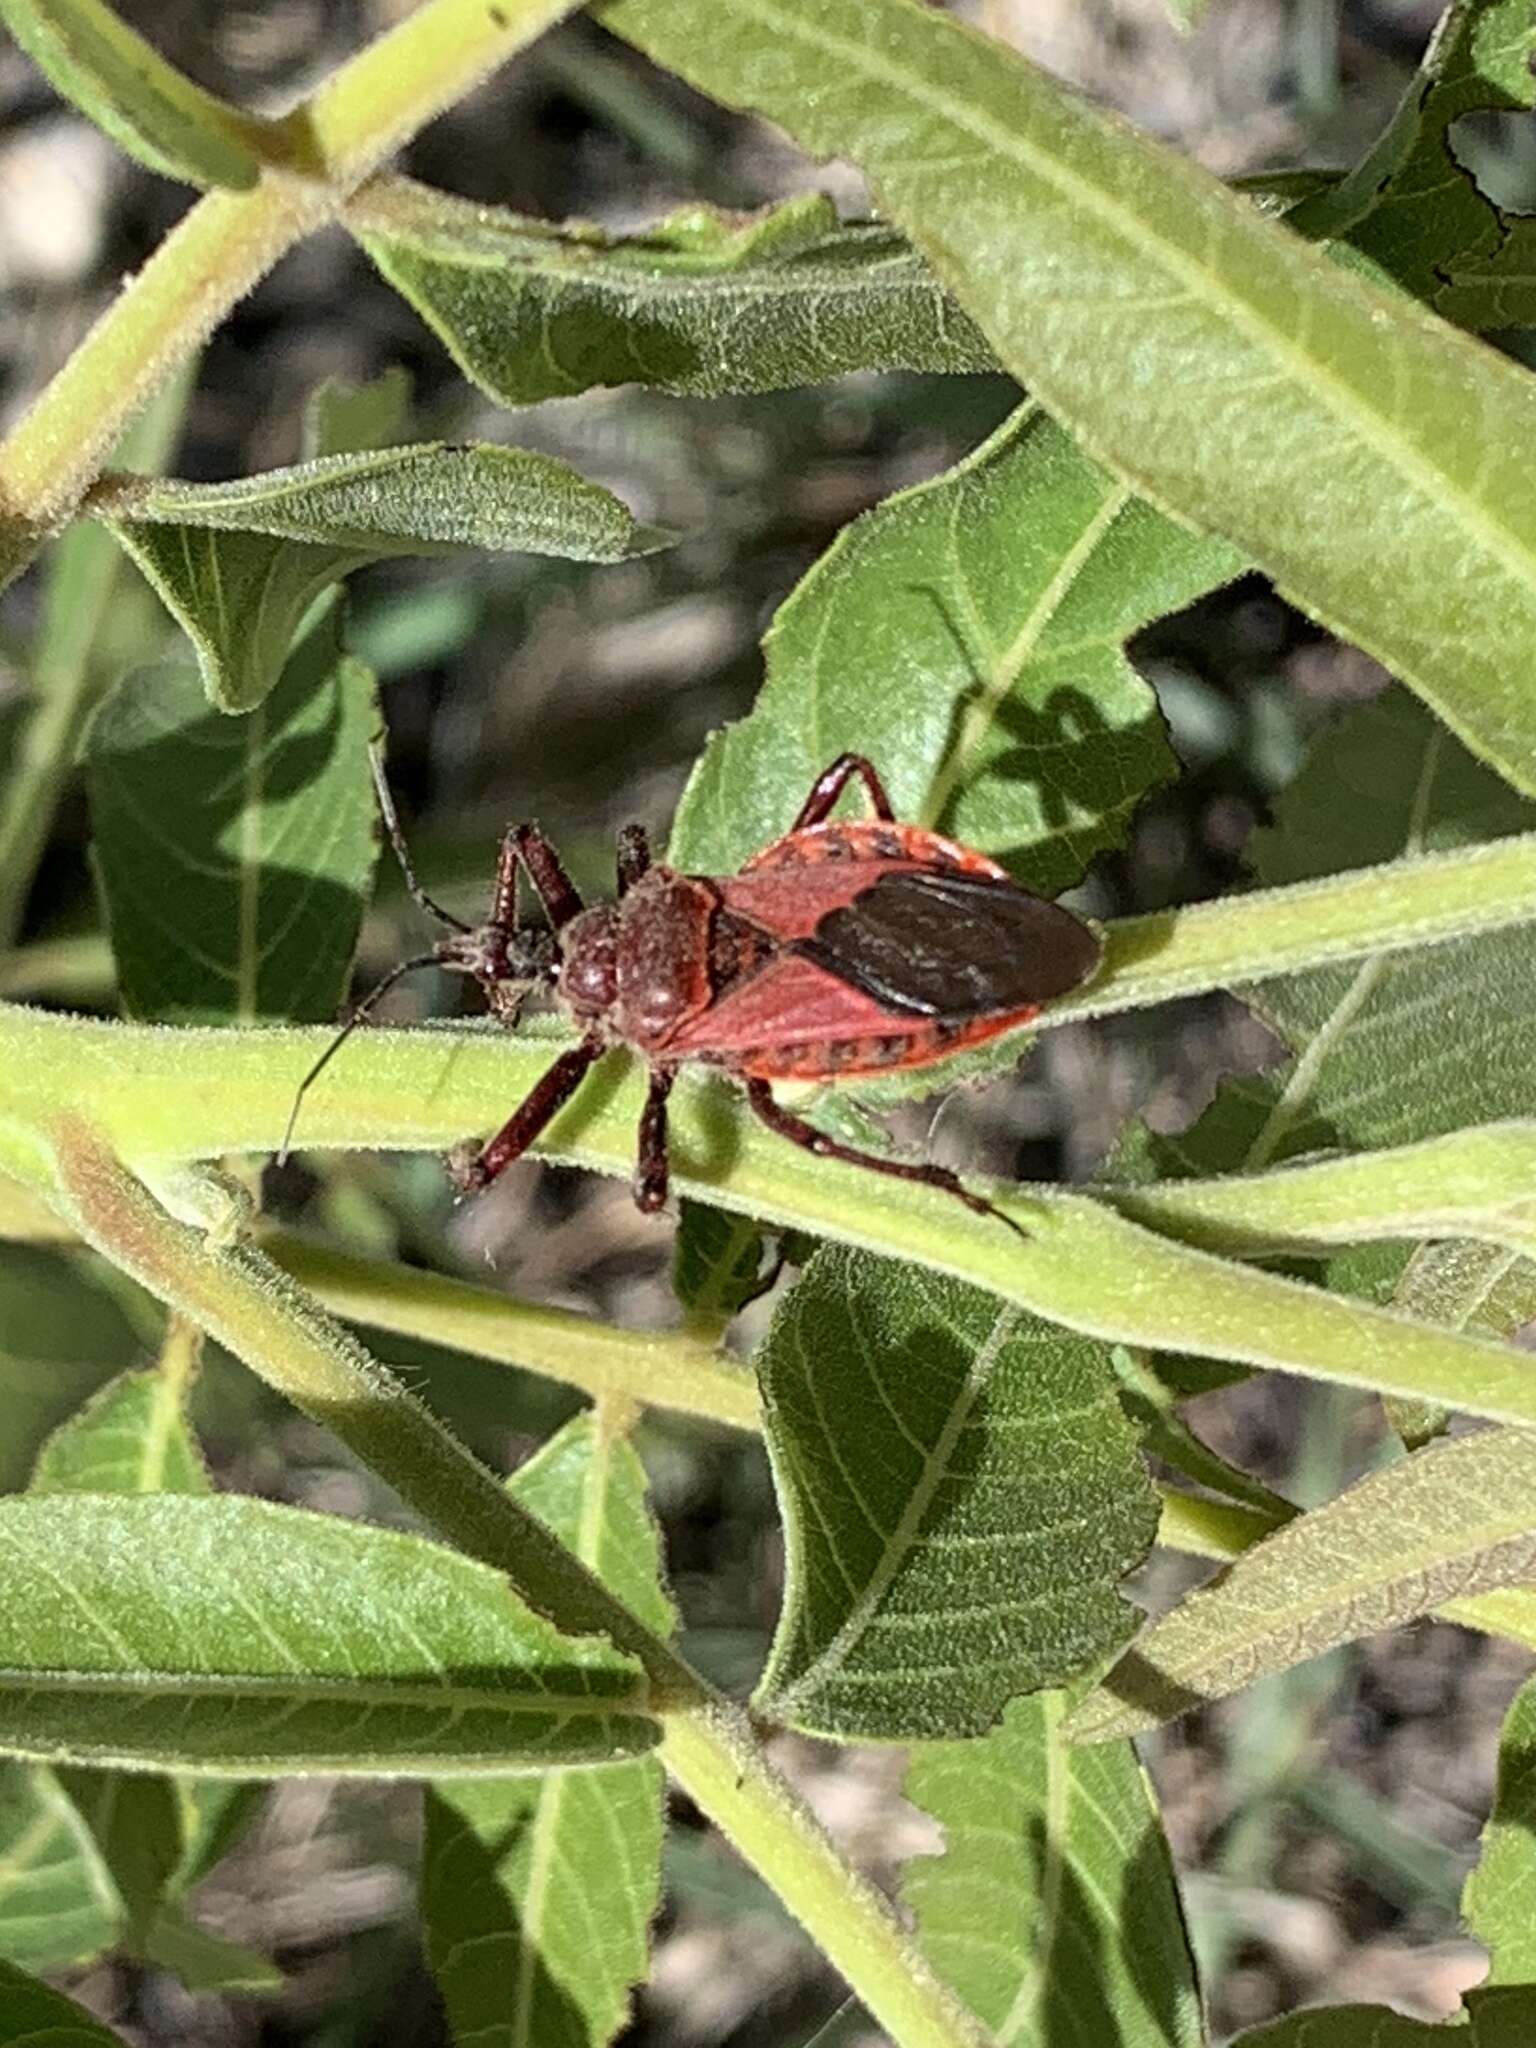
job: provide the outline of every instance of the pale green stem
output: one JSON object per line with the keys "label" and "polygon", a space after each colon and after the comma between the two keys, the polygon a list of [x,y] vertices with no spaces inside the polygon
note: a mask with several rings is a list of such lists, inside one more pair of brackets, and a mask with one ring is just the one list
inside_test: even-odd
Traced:
{"label": "pale green stem", "polygon": [[176,1311],[194,1320],[309,1416],[332,1430],[413,1508],[461,1549],[505,1572],[528,1602],[568,1631],[603,1634],[645,1668],[662,1725],[661,1758],[688,1792],[781,1897],[901,2048],[985,2048],[985,2035],[932,1974],[887,1900],[846,1862],[804,1804],[771,1767],[745,1713],[722,1700],[666,1643],[648,1629],[395,1379],[255,1250],[239,1243],[222,1247],[168,1215],[84,1125],[66,1123],[57,1131],[57,1201],[88,1241]]}
{"label": "pale green stem", "polygon": [[340,213],[351,191],[414,133],[572,8],[574,0],[426,0],[414,13],[346,64],[281,125],[287,137],[303,134],[319,174],[311,176],[273,165],[250,192],[209,192],[194,205],[121,292],[0,448],[0,510],[23,527],[47,528],[61,524],[101,466],[124,425],[151,394],[294,243]]}
{"label": "pale green stem", "polygon": [[760,1428],[760,1405],[752,1373],[723,1359],[714,1345],[684,1332],[633,1333],[568,1310],[528,1305],[493,1290],[436,1274],[346,1255],[285,1232],[263,1235],[263,1246],[277,1264],[336,1314],[349,1321],[520,1368],[576,1388],[598,1401],[613,1397],[673,1410],[748,1431]]}

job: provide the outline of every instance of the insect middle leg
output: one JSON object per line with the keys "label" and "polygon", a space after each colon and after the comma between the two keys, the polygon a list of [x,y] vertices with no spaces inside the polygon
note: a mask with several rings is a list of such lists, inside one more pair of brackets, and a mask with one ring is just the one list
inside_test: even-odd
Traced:
{"label": "insect middle leg", "polygon": [[949,1193],[975,1213],[995,1218],[1027,1241],[1028,1233],[990,1202],[966,1188],[958,1176],[949,1169],[930,1163],[915,1163],[892,1160],[842,1144],[778,1104],[766,1080],[748,1076],[746,1086],[750,1108],[769,1129],[819,1156],[841,1160],[896,1179],[932,1186]]}
{"label": "insect middle leg", "polygon": [[497,1178],[511,1164],[521,1157],[575,1092],[586,1073],[604,1049],[603,1041],[592,1035],[560,1056],[540,1079],[501,1129],[471,1158],[450,1165],[455,1184],[465,1193],[479,1192]]}
{"label": "insect middle leg", "polygon": [[637,1205],[643,1213],[652,1214],[662,1209],[667,1197],[669,1173],[667,1142],[667,1100],[674,1081],[674,1071],[666,1068],[651,1068],[646,1102],[641,1116],[634,1190]]}
{"label": "insect middle leg", "polygon": [[558,930],[584,909],[584,903],[550,842],[535,825],[525,824],[510,827],[502,840],[489,923],[510,929],[517,925],[517,887],[519,867],[525,868],[554,930]]}
{"label": "insect middle leg", "polygon": [[862,780],[877,819],[884,822],[894,821],[894,810],[880,777],[871,762],[864,756],[850,752],[841,755],[817,778],[791,829],[797,831],[822,822],[828,817],[849,781],[856,776]]}

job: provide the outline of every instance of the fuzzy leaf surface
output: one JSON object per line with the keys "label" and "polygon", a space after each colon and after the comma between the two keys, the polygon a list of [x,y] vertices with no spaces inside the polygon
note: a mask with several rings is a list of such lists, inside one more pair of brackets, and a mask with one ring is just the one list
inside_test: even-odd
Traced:
{"label": "fuzzy leaf surface", "polygon": [[1139,1734],[1185,1711],[1365,1636],[1402,1624],[1455,1599],[1522,1582],[1536,1569],[1536,1518],[1531,1505],[1536,1478],[1536,1432],[1500,1428],[1437,1443],[1368,1476],[1341,1495],[1270,1535],[1147,1630],[1066,1723],[1071,1740],[1089,1742]]}
{"label": "fuzzy leaf surface", "polygon": [[[647,1972],[649,1927],[658,1907],[664,1783],[659,1765],[643,1759],[598,1770],[554,1772],[535,1778],[442,1782],[428,1791],[421,1899],[429,1957],[457,2040],[508,2048],[603,2048],[626,2024],[632,1988]],[[675,1618],[660,1585],[658,1535],[646,1508],[644,1472],[630,1443],[589,1412],[572,1420],[514,1477],[512,1491],[578,1553],[652,1630],[670,1636]]]}
{"label": "fuzzy leaf surface", "polygon": [[648,1748],[656,1735],[636,1668],[599,1641],[565,1637],[516,1601],[501,1575],[424,1539],[237,1497],[144,1496],[136,1499],[60,1495],[0,1502],[0,1546],[7,1558],[8,1601],[0,1620],[0,1750],[33,1758],[275,1776],[298,1770],[398,1774],[504,1771],[616,1759]]}
{"label": "fuzzy leaf surface", "polygon": [[809,193],[757,214],[727,214],[696,204],[625,236],[580,222],[551,224],[391,179],[372,187],[349,211],[349,223],[383,276],[416,308],[472,383],[507,407],[629,382],[699,396],[762,391],[812,384],[854,370],[986,371],[996,368],[993,352],[911,246],[883,223],[840,221],[831,200]]}
{"label": "fuzzy leaf surface", "polygon": [[1095,852],[1119,842],[1136,804],[1175,769],[1152,689],[1127,663],[1123,644],[1137,628],[1229,579],[1242,566],[1229,548],[1191,536],[1131,496],[1034,405],[1025,404],[979,450],[939,478],[894,496],[850,525],[778,610],[765,644],[768,676],[753,713],[711,739],[680,805],[668,857],[692,871],[726,873],[789,828],[815,777],[844,749],[866,753],[883,776],[898,817],[934,827],[993,856],[1034,889],[1053,895],[1079,878]]}
{"label": "fuzzy leaf surface", "polygon": [[1536,794],[1536,702],[1523,662],[1536,633],[1536,513],[1525,452],[1536,439],[1536,388],[1528,371],[1459,333],[1406,297],[1354,276],[1190,161],[1077,98],[1012,51],[947,15],[905,0],[867,0],[853,11],[831,0],[617,0],[603,22],[716,98],[767,115],[814,155],[850,157],[869,178],[880,212],[915,243],[994,346],[1002,365],[1136,490],[1204,530],[1223,534],[1303,608],[1386,663],[1515,786]]}
{"label": "fuzzy leaf surface", "polygon": [[375,857],[375,809],[365,750],[377,720],[372,674],[340,649],[335,608],[318,619],[288,661],[278,688],[247,716],[233,720],[211,710],[192,670],[169,664],[126,676],[105,701],[90,731],[86,769],[97,866],[124,1007],[135,1016],[176,1022],[330,1021],[343,994]]}
{"label": "fuzzy leaf surface", "polygon": [[944,1855],[913,1860],[903,1870],[902,1893],[930,1962],[994,2034],[1001,2048],[1048,2048],[1057,2041],[1090,2040],[1107,2048],[1200,2048],[1203,2038],[1198,1993],[1170,1858],[1145,1776],[1128,1742],[1075,1752],[1061,1740],[1062,1696],[1046,1692],[1011,1704],[1002,1723],[981,1741],[924,1744],[913,1750],[904,1787],[907,1797],[944,1826]]}
{"label": "fuzzy leaf surface", "polygon": [[1008,1307],[980,1290],[850,1250],[819,1251],[777,1314],[758,1356],[765,1424],[787,1534],[784,1609],[758,1697],[763,1711],[807,1730],[858,1739],[937,1740],[985,1733],[1017,1694],[1061,1683],[1126,1639],[1135,1618],[1116,1585],[1144,1556],[1156,1526],[1156,1501],[1119,1403],[1106,1349]]}
{"label": "fuzzy leaf surface", "polygon": [[188,1422],[178,1386],[162,1370],[125,1372],[102,1388],[51,1436],[39,1455],[30,1490],[34,1493],[140,1494],[153,1493],[207,1494],[212,1486]]}
{"label": "fuzzy leaf surface", "polygon": [[0,1434],[0,1493],[25,1487],[42,1443],[84,1400],[120,1370],[143,1358],[142,1338],[125,1313],[120,1300],[76,1254],[0,1242],[0,1408],[6,1423]]}
{"label": "fuzzy leaf surface", "polygon": [[752,1219],[684,1198],[674,1244],[672,1274],[673,1290],[691,1323],[723,1326],[764,1290],[770,1276],[763,1273],[764,1235]]}
{"label": "fuzzy leaf surface", "polygon": [[368,563],[395,556],[440,554],[462,548],[535,553],[591,562],[614,562],[663,544],[663,537],[637,524],[619,499],[553,457],[500,446],[421,444],[324,455],[293,467],[212,485],[121,477],[97,488],[90,508],[108,523],[191,639],[210,699],[223,711],[247,711],[273,687],[299,624],[321,590]]}
{"label": "fuzzy leaf surface", "polygon": [[1463,2027],[1413,2019],[1381,2006],[1343,2005],[1304,2011],[1239,2035],[1230,2048],[1525,2048],[1536,2028],[1536,1988],[1526,1986],[1477,1989],[1465,1995],[1466,2023]]}

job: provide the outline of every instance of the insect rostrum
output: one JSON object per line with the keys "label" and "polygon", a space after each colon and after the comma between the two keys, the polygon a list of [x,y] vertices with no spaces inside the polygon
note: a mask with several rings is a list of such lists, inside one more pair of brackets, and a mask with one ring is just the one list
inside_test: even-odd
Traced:
{"label": "insect rostrum", "polygon": [[[489,915],[475,928],[447,915],[416,884],[377,762],[381,806],[415,900],[452,932],[429,953],[400,964],[368,997],[300,1086],[300,1099],[349,1032],[402,973],[433,963],[470,975],[482,987],[493,1015],[511,1028],[530,989],[548,987],[584,1035],[552,1065],[494,1136],[451,1163],[464,1190],[482,1190],[530,1147],[606,1049],[623,1044],[647,1062],[650,1082],[640,1124],[635,1196],[643,1211],[659,1210],[668,1195],[667,1100],[678,1066],[694,1060],[740,1077],[752,1110],[768,1127],[815,1153],[946,1190],[979,1214],[1001,1215],[944,1167],[893,1161],[840,1144],[774,1100],[773,1079],[826,1080],[929,1064],[1027,1023],[1046,1002],[1084,983],[1102,956],[1098,935],[1077,916],[1022,889],[992,860],[927,829],[898,822],[873,764],[850,752],[819,775],[791,828],[730,877],[689,876],[651,860],[644,829],[630,825],[619,835],[616,901],[587,908],[553,848],[534,825],[513,826],[503,840]],[[866,787],[874,818],[850,823],[829,816],[853,777]],[[520,875],[530,880],[548,923],[519,919]]]}

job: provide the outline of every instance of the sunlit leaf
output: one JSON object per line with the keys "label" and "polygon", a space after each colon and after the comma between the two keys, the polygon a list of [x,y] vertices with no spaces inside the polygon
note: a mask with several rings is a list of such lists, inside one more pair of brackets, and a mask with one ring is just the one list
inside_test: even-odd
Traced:
{"label": "sunlit leaf", "polygon": [[620,1758],[647,1748],[656,1734],[634,1666],[600,1641],[564,1637],[518,1602],[501,1574],[423,1539],[239,1497],[146,1496],[130,1499],[59,1495],[0,1502],[0,1545],[7,1558],[7,1602],[0,1616],[0,1750],[22,1756],[267,1776],[306,1770],[395,1774],[500,1772]]}
{"label": "sunlit leaf", "polygon": [[[659,1765],[643,1760],[600,1770],[443,1783],[428,1792],[421,1901],[429,1955],[457,2041],[556,2048],[602,2048],[625,2024],[632,1987],[646,1975],[649,1928],[659,1897],[663,1783]],[[646,1508],[644,1474],[633,1448],[597,1415],[574,1418],[512,1481],[516,1497],[568,1543],[657,1633],[670,1634],[674,1617],[659,1584],[659,1542]]]}
{"label": "sunlit leaf", "polygon": [[1046,2048],[1060,2038],[1123,2048],[1199,2048],[1204,2039],[1197,1989],[1166,1841],[1143,1773],[1129,1743],[1073,1752],[1060,1740],[1062,1697],[1048,1693],[1010,1705],[1002,1724],[983,1740],[921,1745],[912,1753],[905,1785],[906,1796],[944,1825],[945,1853],[908,1863],[901,1884],[924,1950],[935,1967],[1006,2048]]}
{"label": "sunlit leaf", "polygon": [[851,158],[870,180],[878,208],[923,252],[997,350],[1000,362],[1137,491],[1202,528],[1225,535],[1303,608],[1389,665],[1512,783],[1536,794],[1536,695],[1529,690],[1525,656],[1536,635],[1536,510],[1524,452],[1536,438],[1536,388],[1528,371],[1455,330],[1399,292],[1386,292],[1334,262],[1174,150],[1110,118],[1004,47],[942,11],[889,0],[831,9],[824,0],[616,0],[603,22],[718,99],[766,114],[813,154]]}
{"label": "sunlit leaf", "polygon": [[89,734],[87,770],[98,882],[105,904],[124,1006],[132,1015],[180,1021],[330,1020],[344,990],[375,855],[375,807],[365,749],[378,721],[370,672],[340,651],[335,607],[315,622],[287,663],[280,686],[247,717],[231,720],[211,710],[191,670],[169,665],[128,675],[105,701]]}
{"label": "sunlit leaf", "polygon": [[830,200],[808,193],[756,215],[725,214],[697,204],[624,236],[582,223],[551,224],[393,179],[380,181],[350,207],[347,220],[386,279],[415,306],[467,376],[498,403],[511,406],[631,382],[704,396],[805,385],[856,369],[991,370],[996,360],[976,329],[952,302],[921,257],[889,227],[871,222],[841,223]]}
{"label": "sunlit leaf", "polygon": [[664,544],[665,537],[636,523],[619,499],[551,456],[500,446],[423,444],[327,455],[297,466],[212,485],[157,479],[114,478],[96,487],[88,508],[114,530],[192,641],[211,701],[226,711],[246,711],[272,688],[299,623],[320,591],[367,563],[402,555],[431,555],[469,548],[542,554],[589,562],[614,562]]}
{"label": "sunlit leaf", "polygon": [[0,0],[0,19],[59,92],[132,156],[152,170],[192,184],[250,189],[260,175],[261,159],[253,141],[259,124],[188,80],[101,0]]}
{"label": "sunlit leaf", "polygon": [[1452,1600],[1527,1580],[1536,1566],[1536,1433],[1501,1428],[1438,1443],[1381,1470],[1270,1536],[1148,1628],[1066,1723],[1072,1740],[1087,1742],[1132,1735],[1337,1646],[1407,1622]]}
{"label": "sunlit leaf", "polygon": [[1467,1879],[1462,1904],[1469,1930],[1490,1951],[1489,1983],[1536,1985],[1536,1682],[1528,1681],[1510,1707],[1501,1730],[1497,1784],[1493,1809],[1483,1833],[1479,1860]]}
{"label": "sunlit leaf", "polygon": [[33,1493],[207,1493],[212,1486],[185,1414],[179,1386],[160,1369],[127,1372],[105,1385],[52,1435],[40,1453],[31,1483]]}
{"label": "sunlit leaf", "polygon": [[939,1739],[984,1733],[1016,1694],[1063,1682],[1126,1639],[1135,1618],[1116,1585],[1143,1558],[1156,1525],[1155,1499],[1118,1401],[1105,1348],[1047,1325],[975,1289],[848,1250],[820,1251],[780,1309],[759,1354],[766,1431],[786,1526],[785,1608],[758,1698],[763,1712],[809,1730],[876,1739]]}
{"label": "sunlit leaf", "polygon": [[848,528],[779,610],[767,639],[768,677],[753,714],[714,737],[693,774],[678,813],[669,856],[695,871],[728,872],[789,827],[816,776],[845,748],[868,754],[883,776],[899,818],[934,826],[1000,859],[1031,886],[1051,895],[1079,878],[1095,851],[1119,843],[1135,805],[1175,768],[1152,690],[1125,661],[1124,642],[1138,627],[1228,579],[1241,565],[1228,548],[1192,537],[1133,498],[1034,406],[1025,405],[979,450],[938,479],[895,496]]}
{"label": "sunlit leaf", "polygon": [[7,1961],[0,1961],[0,2039],[10,2048],[126,2048],[122,2037],[100,2022],[69,1997],[19,1970]]}

